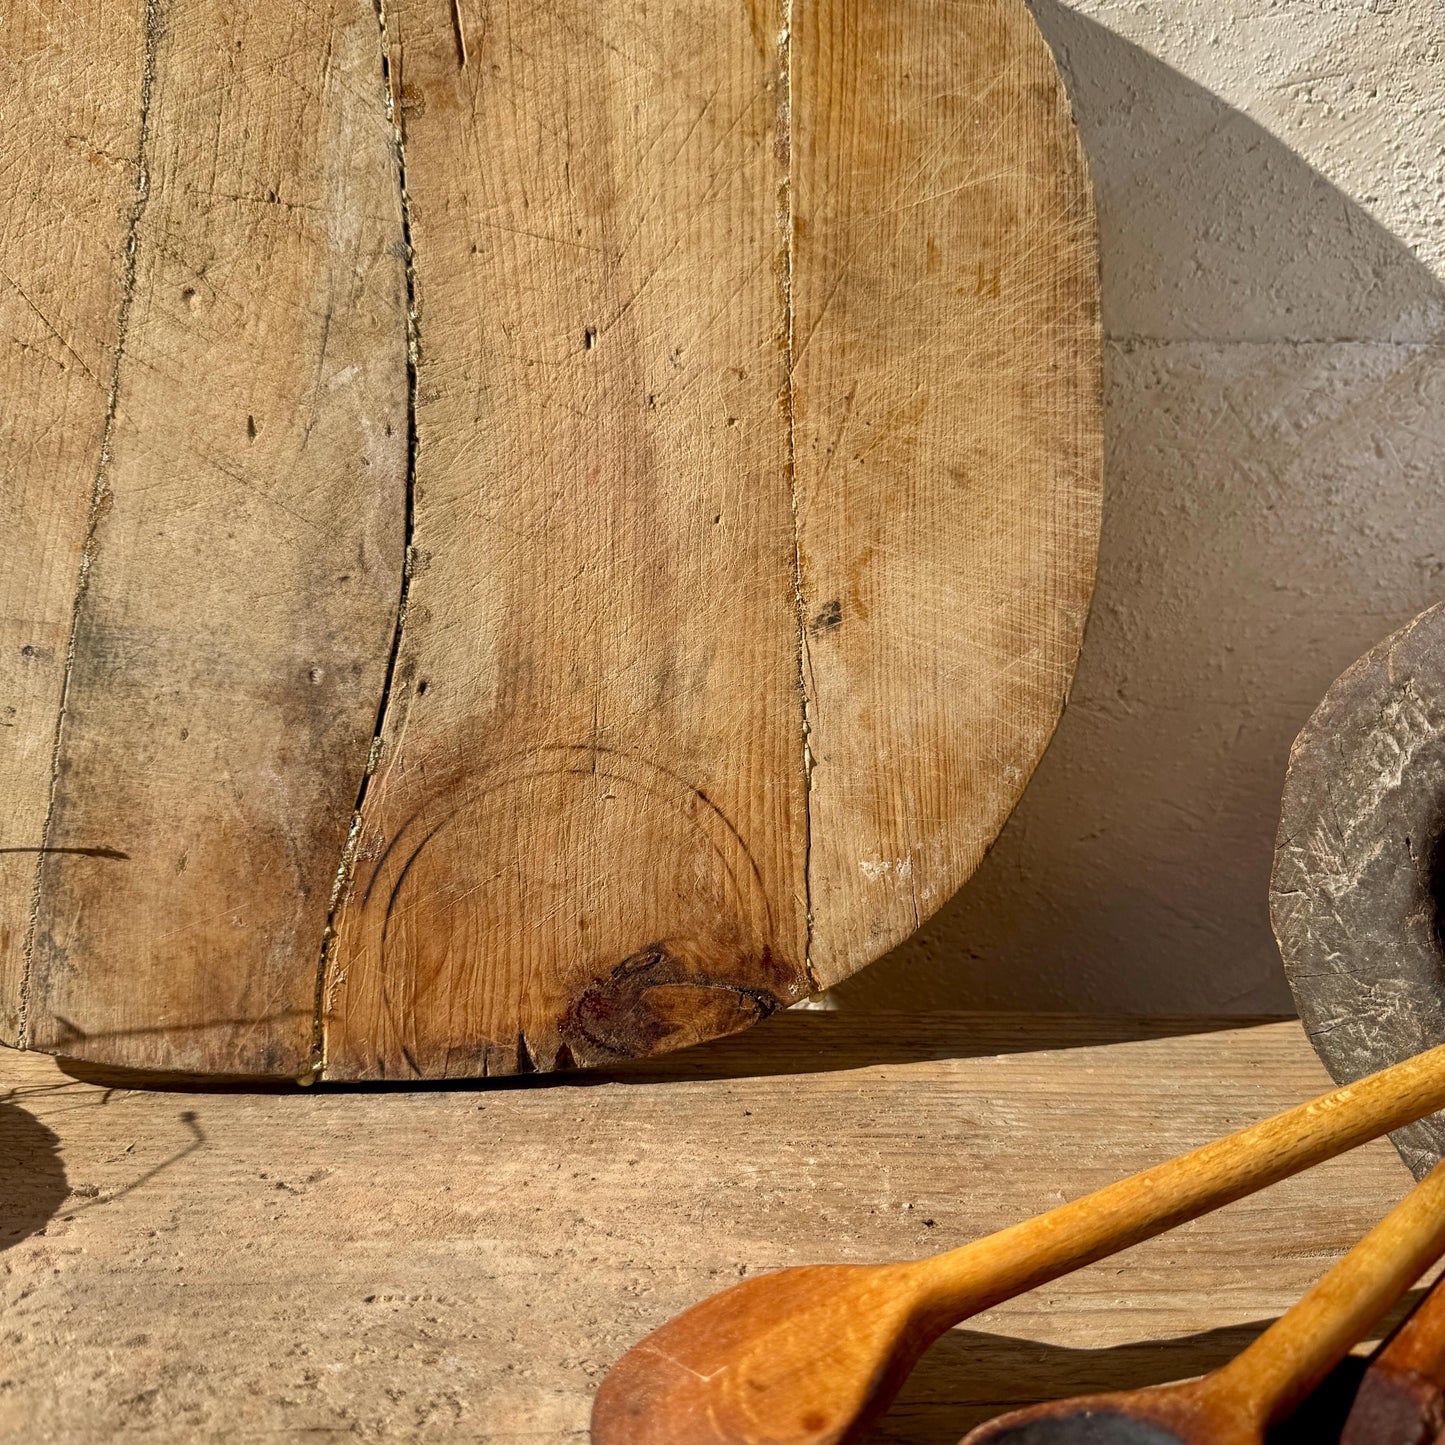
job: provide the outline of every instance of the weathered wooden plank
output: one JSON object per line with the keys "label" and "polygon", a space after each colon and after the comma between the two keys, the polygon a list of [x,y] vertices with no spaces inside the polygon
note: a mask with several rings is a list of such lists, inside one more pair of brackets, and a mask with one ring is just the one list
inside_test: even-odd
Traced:
{"label": "weathered wooden plank", "polygon": [[387,9],[392,83],[404,128],[417,321],[415,570],[379,769],[366,792],[353,893],[342,909],[326,1002],[326,1073],[344,1078],[501,1072],[642,1054],[741,1026],[806,989],[802,740],[782,293],[779,11],[770,5],[569,1],[503,10],[444,0],[410,0]]}
{"label": "weathered wooden plank", "polygon": [[[0,1304],[7,1330],[0,1436],[41,1443],[341,1437],[398,1445],[447,1437],[505,1445],[583,1445],[595,1383],[624,1349],[686,1306],[744,1274],[808,1262],[917,1258],[1001,1227],[1317,1094],[1330,1084],[1296,1022],[1245,1029],[1227,1021],[984,1018],[954,1015],[872,1017],[785,1012],[743,1037],[602,1078],[439,1089],[237,1091],[116,1088],[113,1075],[80,1083],[48,1059],[0,1052]],[[1234,1355],[1406,1192],[1410,1175],[1381,1141],[966,1322],[933,1349],[878,1432],[881,1441],[950,1445],[984,1417],[1032,1400],[1189,1377]]]}
{"label": "weathered wooden plank", "polygon": [[144,0],[108,5],[80,0],[64,6],[20,5],[6,11],[0,37],[0,92],[5,98],[6,150],[0,168],[0,538],[4,538],[0,582],[0,1036],[14,1043],[20,1035],[24,956],[50,793],[53,745],[62,692],[73,607],[113,383],[116,334],[127,266],[127,239],[135,193],[144,46]]}
{"label": "weathered wooden plank", "polygon": [[1068,687],[1092,588],[1102,466],[1096,246],[1086,169],[1051,55],[1021,0],[840,0],[793,8],[790,46],[793,222],[791,354],[810,751],[812,966],[822,983],[838,981],[906,936],[971,874],[1004,820],[1048,741]]}
{"label": "weathered wooden plank", "polygon": [[[401,586],[406,444],[406,313],[397,170],[391,158],[377,19],[367,0],[253,8],[199,0],[148,7],[143,50],[147,72],[127,267],[116,392],[107,429],[89,562],[78,604],[56,779],[29,979],[28,1041],[90,1058],[269,1073],[303,1070],[311,1054],[318,965],[332,886],[373,732]],[[90,857],[65,850],[99,845],[123,856]]]}

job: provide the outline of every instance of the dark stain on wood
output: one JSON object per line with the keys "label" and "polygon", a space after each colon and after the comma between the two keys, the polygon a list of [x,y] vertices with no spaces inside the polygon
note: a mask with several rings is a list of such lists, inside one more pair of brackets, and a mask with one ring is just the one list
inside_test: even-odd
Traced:
{"label": "dark stain on wood", "polygon": [[[680,1033],[692,1033],[694,1018],[707,1016],[709,1035],[733,1032],[765,1018],[782,1006],[783,1000],[765,988],[702,975],[677,956],[662,941],[643,948],[618,964],[606,978],[596,980],[572,1003],[558,1027],[568,1052],[582,1059],[643,1057],[678,1045]],[[774,972],[771,951],[764,948],[759,971]]]}
{"label": "dark stain on wood", "polygon": [[824,604],[809,624],[809,632],[816,637],[832,633],[841,625],[842,619],[841,601],[835,598]]}

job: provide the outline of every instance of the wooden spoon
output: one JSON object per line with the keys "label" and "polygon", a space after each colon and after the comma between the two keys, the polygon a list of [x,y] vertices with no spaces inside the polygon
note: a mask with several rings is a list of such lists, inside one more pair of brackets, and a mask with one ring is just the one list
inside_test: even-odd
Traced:
{"label": "wooden spoon", "polygon": [[[1010,1413],[972,1431],[961,1445],[1086,1445],[1103,1441],[1157,1445],[1263,1445],[1268,1427],[1287,1417],[1445,1249],[1445,1167],[1443,1163],[1279,1320],[1229,1364],[1199,1379],[1180,1384],[1056,1401]],[[1391,1445],[1373,1434],[1369,1445]]]}
{"label": "wooden spoon", "polygon": [[1080,1199],[948,1253],[909,1264],[799,1267],[746,1281],[696,1305],[649,1335],[621,1358],[601,1384],[592,1414],[592,1445],[831,1445],[862,1440],[932,1339],[963,1318],[1234,1200],[1445,1106],[1445,1045]]}
{"label": "wooden spoon", "polygon": [[1441,1279],[1373,1358],[1362,1379],[1340,1439],[1340,1445],[1434,1445],[1445,1433],[1445,1278]]}

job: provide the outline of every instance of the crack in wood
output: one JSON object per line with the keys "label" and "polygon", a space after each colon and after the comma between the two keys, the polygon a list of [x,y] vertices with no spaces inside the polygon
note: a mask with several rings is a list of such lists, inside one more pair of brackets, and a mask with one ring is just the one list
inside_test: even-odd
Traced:
{"label": "crack in wood", "polygon": [[129,860],[130,854],[122,850],[104,846],[62,846],[33,845],[0,847],[0,854],[24,854],[81,856],[119,861]]}
{"label": "crack in wood", "polygon": [[399,75],[394,75],[385,0],[373,0],[378,30],[385,114],[391,128],[399,197],[406,315],[406,458],[404,488],[403,568],[394,627],[376,715],[370,751],[359,785],[350,825],[334,880],[317,968],[309,1077],[321,1077],[325,1066],[325,998],[338,917],[354,867],[360,837],[363,807],[383,749],[387,718],[395,687],[407,616],[411,582],[414,574],[415,492],[417,439],[416,412],[419,350],[412,234],[406,160],[406,143]]}
{"label": "crack in wood", "polygon": [[783,173],[779,189],[779,227],[781,235],[780,286],[783,314],[783,342],[785,357],[785,381],[782,399],[786,438],[785,467],[791,498],[795,608],[797,617],[797,652],[803,792],[803,840],[802,877],[805,933],[802,966],[812,992],[819,985],[812,963],[813,923],[811,873],[813,759],[810,744],[810,711],[808,613],[803,581],[796,451],[794,357],[795,353],[793,292],[794,254],[792,107],[792,0],[785,0],[783,26],[778,39],[780,96],[778,101],[777,144]]}

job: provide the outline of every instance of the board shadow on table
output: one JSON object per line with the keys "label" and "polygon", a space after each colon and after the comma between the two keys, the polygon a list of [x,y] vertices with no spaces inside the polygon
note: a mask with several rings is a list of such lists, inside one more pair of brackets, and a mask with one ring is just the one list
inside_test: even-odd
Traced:
{"label": "board shadow on table", "polygon": [[[1119,1390],[1132,1390],[1184,1380],[1219,1368],[1252,1343],[1275,1321],[1266,1319],[1164,1340],[1147,1340],[1101,1349],[1078,1349],[963,1328],[951,1330],[928,1352],[873,1435],[871,1445],[955,1445],[967,1431],[1010,1410],[1044,1401]],[[1269,1445],[1334,1445],[1363,1370],[1362,1358],[1347,1358],[1291,1419],[1271,1432]],[[1390,1313],[1380,1333],[1393,1327],[1424,1293],[1417,1289]]]}
{"label": "board shadow on table", "polygon": [[59,1153],[60,1137],[12,1100],[0,1097],[0,1253],[43,1229],[59,1210],[70,1193],[64,1166]]}
{"label": "board shadow on table", "polygon": [[[496,1090],[594,1087],[605,1084],[660,1084],[827,1073],[903,1064],[1101,1046],[1143,1040],[1189,1036],[1278,1023],[1281,1016],[1092,1018],[1078,1015],[1032,1015],[944,1012],[926,1016],[822,1010],[787,1010],[742,1033],[681,1050],[604,1069],[486,1079],[418,1080],[354,1083],[327,1081],[308,1087],[328,1093],[385,1091]],[[257,1093],[301,1091],[302,1086],[291,1080],[200,1076],[121,1069],[61,1057],[57,1065],[70,1079],[106,1088]]]}

